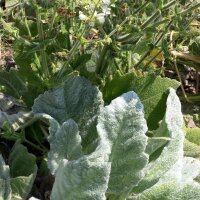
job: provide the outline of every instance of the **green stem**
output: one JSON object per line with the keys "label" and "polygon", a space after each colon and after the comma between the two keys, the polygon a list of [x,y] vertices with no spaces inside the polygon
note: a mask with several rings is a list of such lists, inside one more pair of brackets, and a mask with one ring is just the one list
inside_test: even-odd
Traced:
{"label": "green stem", "polygon": [[180,15],[185,15],[194,10],[200,7],[200,3],[197,3],[197,4],[181,12],[180,11]]}
{"label": "green stem", "polygon": [[[157,47],[156,46],[161,40],[171,25],[173,21],[172,19],[167,26],[165,30],[160,36],[154,44],[153,47],[150,48],[140,60],[134,67],[135,68],[136,68],[148,57],[146,56],[150,56],[149,55],[153,49],[153,48]],[[157,57],[155,56],[149,61],[151,62],[148,62],[146,66],[144,67],[146,67]]]}
{"label": "green stem", "polygon": [[[191,102],[200,102],[200,95],[197,95],[193,96],[187,96],[187,99]],[[182,101],[186,101],[185,96],[179,96],[179,97]]]}
{"label": "green stem", "polygon": [[[45,51],[45,50],[43,47],[40,51],[41,55],[42,68],[43,68],[45,76],[45,78],[49,78],[50,76],[49,68],[48,66],[47,57]],[[39,36],[39,40],[42,42],[44,42],[44,34],[41,21],[42,21],[41,18],[40,12],[38,7],[36,7],[36,11],[37,25],[38,32]]]}
{"label": "green stem", "polygon": [[53,29],[55,21],[57,14],[55,10],[55,8],[53,8],[53,16],[51,24],[49,29],[50,33]]}
{"label": "green stem", "polygon": [[178,1],[176,0],[174,0],[168,3],[163,6],[162,11],[164,11],[168,9]]}
{"label": "green stem", "polygon": [[24,142],[28,144],[36,149],[40,150],[40,151],[44,152],[46,151],[39,146],[33,143],[25,138],[24,137],[23,142]]}
{"label": "green stem", "polygon": [[149,18],[141,25],[141,29],[144,29],[145,28],[154,21],[157,17],[161,15],[161,11],[159,10],[158,10]]}
{"label": "green stem", "polygon": [[180,83],[181,83],[180,88],[181,86],[181,89],[186,101],[189,102],[191,101],[189,100],[185,91],[183,85],[180,73],[179,72],[179,71],[176,60],[176,56],[173,56],[173,60],[175,69]]}
{"label": "green stem", "polygon": [[[20,8],[22,9],[22,15],[24,19],[25,26],[27,30],[29,38],[30,38],[31,40],[32,36],[28,23],[26,15],[24,8]],[[36,64],[36,68],[41,77],[43,76],[42,73],[41,68],[40,70],[41,66],[40,61],[38,57],[37,53],[34,53],[34,57],[35,57],[37,63]]]}
{"label": "green stem", "polygon": [[122,74],[123,74],[122,70],[121,69],[118,65],[116,61],[116,59],[114,59],[114,65],[118,71]]}
{"label": "green stem", "polygon": [[128,67],[127,72],[128,72],[132,65],[132,53],[133,52],[129,51],[127,53],[127,60],[128,62],[127,63]]}
{"label": "green stem", "polygon": [[161,12],[166,10],[170,8],[170,7],[176,3],[176,0],[174,0],[170,2],[163,6],[162,10],[161,11],[159,10],[158,10],[148,19],[141,25],[141,29],[145,29],[150,23],[151,25],[151,21],[152,22],[158,17],[161,15]]}
{"label": "green stem", "polygon": [[33,132],[34,138],[37,142],[42,148],[43,149],[47,152],[48,150],[40,141],[38,137],[37,138],[37,134],[34,129],[32,125],[31,130]]}
{"label": "green stem", "polygon": [[[71,61],[75,53],[78,49],[80,45],[80,41],[78,40],[77,40],[74,45],[69,52],[67,60],[63,66],[62,67],[57,76],[57,79],[60,79],[63,75],[65,72],[67,67]],[[85,33],[80,34],[82,35]]]}
{"label": "green stem", "polygon": [[103,65],[104,60],[107,52],[109,48],[109,45],[105,44],[100,54],[100,56],[97,62],[96,73],[100,75],[102,71]]}
{"label": "green stem", "polygon": [[[134,11],[132,15],[136,15],[138,13],[148,5],[150,1],[147,1],[137,9]],[[130,18],[128,17],[126,17],[118,26],[122,27],[126,22],[128,22]],[[109,35],[108,33],[108,37],[110,37],[115,34],[118,30],[118,28],[115,28]]]}
{"label": "green stem", "polygon": [[186,61],[178,59],[177,60],[178,65],[179,64],[186,65],[192,67],[196,70],[200,70],[200,65],[199,67],[196,63],[195,65],[194,62],[190,61]]}

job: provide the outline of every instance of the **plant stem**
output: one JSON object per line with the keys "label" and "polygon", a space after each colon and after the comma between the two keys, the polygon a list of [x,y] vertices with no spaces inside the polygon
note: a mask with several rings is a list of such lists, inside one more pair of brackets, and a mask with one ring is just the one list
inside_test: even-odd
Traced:
{"label": "plant stem", "polygon": [[200,7],[200,3],[197,3],[197,4],[181,12],[180,11],[180,15],[185,15],[194,10]]}
{"label": "plant stem", "polygon": [[96,69],[96,73],[100,75],[102,71],[103,65],[104,60],[107,52],[109,48],[109,45],[105,44],[100,54],[100,56],[98,60]]}
{"label": "plant stem", "polygon": [[[22,9],[22,13],[24,20],[25,26],[27,30],[29,38],[30,38],[31,40],[32,36],[28,23],[26,15],[24,8],[20,8]],[[43,72],[42,74],[40,67],[41,68],[40,60],[39,59],[36,52],[35,54],[34,52],[34,56],[37,62],[36,64],[36,68],[41,77],[43,76]]]}
{"label": "plant stem", "polygon": [[174,0],[168,3],[163,6],[162,11],[164,11],[168,9],[178,1]]}
{"label": "plant stem", "polygon": [[[45,78],[48,78],[46,79],[50,78],[49,65],[48,67],[47,57],[45,51],[45,50],[43,47],[40,51],[41,55],[42,69],[44,70]],[[40,12],[38,7],[36,7],[36,11],[37,25],[38,32],[39,36],[39,40],[42,42],[44,42],[44,34],[41,22],[42,21],[41,18]]]}
{"label": "plant stem", "polygon": [[183,93],[184,97],[187,102],[190,102],[186,94],[183,86],[181,77],[177,66],[176,57],[177,56],[173,55],[174,66],[177,74],[178,76],[178,78],[181,84],[181,89]]}
{"label": "plant stem", "polygon": [[[187,100],[188,99],[190,103],[193,102],[200,102],[200,95],[197,95],[193,96],[187,96]],[[185,101],[185,96],[179,96],[179,98],[183,101]]]}
{"label": "plant stem", "polygon": [[28,144],[36,149],[40,150],[41,151],[43,152],[46,151],[39,146],[33,143],[25,138],[24,137],[23,142],[24,142]]}
{"label": "plant stem", "polygon": [[[134,15],[138,13],[139,12],[148,5],[150,1],[147,1],[137,9],[134,11],[132,15]],[[127,17],[119,24],[120,27],[124,25],[125,23],[129,21],[129,19],[131,18]],[[108,37],[110,37],[118,31],[118,30],[116,27],[112,32],[111,31],[109,35],[108,33]]]}
{"label": "plant stem", "polygon": [[[153,48],[157,47],[156,46],[161,40],[171,25],[173,21],[172,19],[168,24],[165,30],[160,36],[154,44],[145,54],[140,60],[134,67],[135,68],[136,68],[148,57],[146,56],[150,56],[149,55],[153,49]],[[157,56],[158,55],[160,54],[156,54],[156,56],[154,56],[150,61],[150,62],[146,63],[148,64],[144,66],[147,67]]]}
{"label": "plant stem", "polygon": [[172,54],[177,57],[183,58],[183,59],[192,61],[196,63],[200,64],[200,56],[189,55],[189,54],[184,53],[173,50],[174,51],[171,51]]}
{"label": "plant stem", "polygon": [[32,125],[31,130],[33,132],[34,138],[41,147],[47,152],[48,150],[40,141],[38,137],[37,138],[37,134],[34,129]]}
{"label": "plant stem", "polygon": [[141,25],[141,29],[144,29],[145,28],[154,21],[157,17],[161,15],[161,11],[159,10],[158,10],[149,18]]}

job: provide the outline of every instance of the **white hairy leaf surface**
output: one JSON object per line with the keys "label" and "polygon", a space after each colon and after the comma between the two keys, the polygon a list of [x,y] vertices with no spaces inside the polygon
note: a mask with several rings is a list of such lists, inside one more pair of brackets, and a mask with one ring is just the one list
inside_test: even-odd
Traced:
{"label": "white hairy leaf surface", "polygon": [[148,161],[148,156],[144,153],[147,143],[147,138],[145,134],[147,132],[147,128],[146,121],[144,117],[143,107],[137,95],[133,92],[128,92],[117,98],[112,101],[111,104],[103,108],[98,121],[97,130],[101,138],[107,140],[110,147],[110,156],[109,160],[111,163],[111,172],[110,176],[109,183],[108,193],[113,194],[120,195],[128,192],[144,177],[143,169],[146,165]]}

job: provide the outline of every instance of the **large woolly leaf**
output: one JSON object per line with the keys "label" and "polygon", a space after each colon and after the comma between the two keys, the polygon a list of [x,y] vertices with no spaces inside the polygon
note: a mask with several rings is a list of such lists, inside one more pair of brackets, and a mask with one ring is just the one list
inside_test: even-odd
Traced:
{"label": "large woolly leaf", "polygon": [[158,122],[163,118],[165,111],[165,106],[167,97],[167,93],[166,93],[169,87],[175,88],[176,90],[179,85],[177,81],[166,78],[162,78],[158,76],[151,74],[146,74],[142,76],[137,76],[133,73],[129,73],[122,76],[119,72],[114,75],[112,80],[107,82],[104,88],[103,89],[103,93],[104,99],[106,102],[110,102],[111,100],[124,93],[131,90],[135,91],[139,97],[144,107],[145,115],[146,120],[147,118],[147,122],[149,130],[152,130],[157,128],[158,126]]}
{"label": "large woolly leaf", "polygon": [[187,183],[183,184],[180,185],[180,183],[175,181],[169,181],[167,182],[161,183],[155,186],[148,190],[147,190],[136,198],[131,198],[129,199],[136,200],[174,200],[172,199],[181,200],[199,200],[200,198],[200,185],[196,184]]}
{"label": "large woolly leaf", "polygon": [[187,157],[185,158],[181,157],[177,162],[159,181],[159,182],[152,187],[146,190],[140,194],[135,198],[131,198],[133,199],[140,200],[161,200],[159,199],[168,200],[174,199],[179,200],[198,200],[200,197],[200,185],[196,182],[194,180],[200,173],[200,161],[196,159]]}
{"label": "large woolly leaf", "polygon": [[43,113],[48,114],[55,119],[61,124],[71,118],[77,123],[80,131],[81,136],[83,140],[83,147],[87,147],[87,146],[91,141],[96,139],[97,135],[96,130],[96,124],[97,116],[99,112],[101,105],[103,104],[102,95],[97,87],[93,86],[88,80],[83,77],[77,76],[69,76],[64,85],[52,90],[46,92],[38,97],[35,101],[33,107],[33,113]]}
{"label": "large woolly leaf", "polygon": [[9,170],[9,166],[5,164],[3,157],[0,154],[0,200],[10,200],[11,198],[11,194],[10,179]]}
{"label": "large woolly leaf", "polygon": [[73,200],[77,199],[86,200],[107,200],[105,195],[107,188],[109,178],[110,168],[110,164],[107,160],[105,154],[101,154],[105,151],[102,149],[99,154],[98,150],[89,156],[84,156],[77,160],[72,161],[68,161],[64,158],[60,164],[55,176],[55,180],[51,196],[51,200]]}
{"label": "large woolly leaf", "polygon": [[144,153],[147,143],[147,138],[145,134],[147,131],[147,127],[146,122],[144,118],[143,107],[137,95],[133,92],[128,92],[117,98],[112,101],[111,104],[103,108],[98,121],[97,130],[101,138],[105,138],[108,142],[111,148],[110,161],[112,163],[111,170],[111,176],[110,174],[108,193],[112,194],[121,195],[127,194],[131,190],[133,186],[137,185],[144,175],[142,171],[148,161],[148,156]]}
{"label": "large woolly leaf", "polygon": [[142,181],[138,184],[138,186],[134,188],[133,192],[135,193],[139,193],[151,187],[158,182],[161,177],[168,171],[169,171],[174,164],[181,158],[183,157],[183,150],[184,134],[182,130],[182,124],[183,122],[181,110],[181,105],[179,100],[174,90],[170,88],[170,92],[169,95],[167,99],[167,104],[166,113],[162,123],[160,125],[165,127],[162,129],[160,126],[159,130],[166,130],[168,132],[164,132],[160,134],[164,136],[168,135],[171,139],[168,143],[164,148],[158,158],[149,163],[147,167],[145,169],[146,174]]}
{"label": "large woolly leaf", "polygon": [[17,141],[14,146],[9,158],[10,171],[11,181],[12,193],[13,197],[24,200],[26,198],[30,191],[32,187],[37,171],[36,159],[34,155],[28,153],[27,148],[22,145],[21,145],[19,141]]}
{"label": "large woolly leaf", "polygon": [[60,163],[63,159],[71,160],[75,160],[79,158],[82,154],[81,138],[79,134],[78,126],[74,121],[70,119],[62,124],[62,126],[59,125],[54,119],[50,120],[50,137],[49,135],[50,150],[48,156],[49,158],[48,163],[52,173],[54,174],[56,171]]}

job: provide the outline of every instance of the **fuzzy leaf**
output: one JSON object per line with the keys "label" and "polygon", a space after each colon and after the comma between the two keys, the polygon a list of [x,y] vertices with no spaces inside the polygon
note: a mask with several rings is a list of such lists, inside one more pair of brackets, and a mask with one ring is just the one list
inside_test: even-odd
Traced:
{"label": "fuzzy leaf", "polygon": [[9,166],[5,164],[3,157],[0,154],[0,200],[11,200],[11,194],[10,179],[9,170]]}
{"label": "fuzzy leaf", "polygon": [[158,126],[158,122],[164,117],[166,100],[167,98],[167,92],[169,87],[176,89],[178,88],[179,84],[177,81],[166,78],[162,78],[158,76],[151,74],[146,74],[143,76],[137,76],[133,73],[129,73],[124,75],[121,75],[118,71],[113,77],[112,81],[108,81],[103,89],[103,93],[104,99],[106,102],[110,102],[111,100],[124,93],[131,90],[135,91],[139,97],[144,107],[145,115],[146,120],[147,118],[147,122],[149,130],[153,130],[157,128]]}
{"label": "fuzzy leaf", "polygon": [[100,108],[103,104],[102,95],[97,87],[91,85],[89,81],[83,77],[77,76],[70,76],[66,81],[63,86],[57,88],[46,92],[38,97],[35,101],[33,108],[33,113],[44,113],[49,115],[55,119],[61,124],[71,118],[75,121],[78,125],[83,142],[82,141],[83,148],[87,148],[90,143],[97,138],[96,125],[97,116],[99,113]]}
{"label": "fuzzy leaf", "polygon": [[50,137],[49,135],[50,150],[48,156],[49,157],[48,164],[52,174],[56,174],[55,173],[60,163],[63,159],[71,160],[75,160],[79,158],[82,154],[81,138],[79,134],[78,126],[74,121],[70,119],[62,124],[61,127],[54,119],[50,120]]}
{"label": "fuzzy leaf", "polygon": [[199,200],[200,198],[200,185],[196,184],[193,184],[189,183],[180,185],[180,183],[179,182],[171,181],[167,181],[169,182],[165,182],[158,185],[156,185],[148,190],[147,190],[136,198],[132,198],[132,200],[170,200],[174,199],[179,200]]}
{"label": "fuzzy leaf", "polygon": [[[183,117],[182,116],[181,109],[181,105],[179,100],[174,90],[170,88],[170,91],[169,95],[167,99],[167,105],[166,112],[165,116],[161,125],[165,127],[163,130],[166,130],[167,132],[160,133],[164,136],[168,135],[171,139],[166,146],[165,146],[160,155],[157,159],[149,163],[145,169],[146,174],[142,181],[133,190],[134,193],[139,193],[151,187],[158,182],[161,177],[170,170],[173,165],[181,158],[183,157],[183,150],[184,134],[182,130]],[[162,130],[160,126],[160,128],[158,129]]]}
{"label": "fuzzy leaf", "polygon": [[106,192],[109,178],[110,168],[110,163],[105,159],[103,155],[100,155],[96,152],[88,156],[84,156],[77,160],[72,161],[68,161],[63,159],[59,166],[59,167],[55,176],[55,180],[51,196],[51,200],[73,200],[77,199],[86,200],[106,200],[105,194]]}
{"label": "fuzzy leaf", "polygon": [[112,164],[111,168],[111,172],[108,191],[111,194],[122,195],[123,193],[127,193],[131,190],[133,186],[137,185],[144,175],[142,171],[148,161],[148,156],[144,153],[147,143],[147,138],[145,134],[147,131],[147,127],[146,122],[144,118],[143,107],[137,95],[133,92],[128,92],[117,98],[112,101],[110,105],[106,106],[102,111],[99,118],[97,128],[100,137],[108,141],[111,149],[110,160]]}
{"label": "fuzzy leaf", "polygon": [[187,157],[183,158],[182,156],[177,162],[159,181],[159,182],[152,187],[146,190],[137,196],[137,198],[133,198],[133,199],[140,200],[147,200],[145,199],[152,200],[161,200],[159,199],[168,200],[174,199],[179,200],[198,200],[200,197],[200,185],[196,182],[194,180],[200,173],[200,161],[196,159]]}
{"label": "fuzzy leaf", "polygon": [[17,141],[14,146],[10,155],[9,160],[11,180],[12,194],[14,199],[17,195],[18,199],[26,199],[26,198],[31,190],[37,171],[36,158],[32,154],[28,153],[27,148],[22,145],[21,145],[19,141]]}

